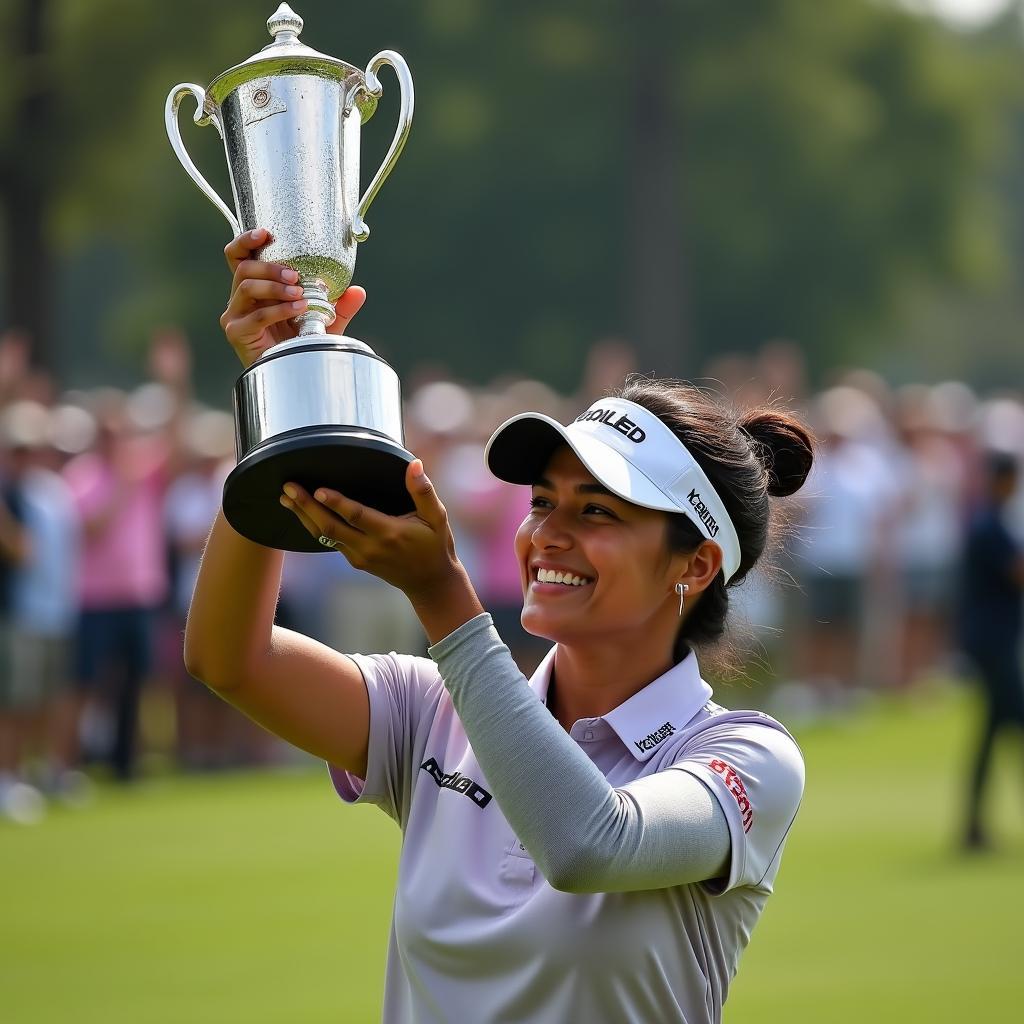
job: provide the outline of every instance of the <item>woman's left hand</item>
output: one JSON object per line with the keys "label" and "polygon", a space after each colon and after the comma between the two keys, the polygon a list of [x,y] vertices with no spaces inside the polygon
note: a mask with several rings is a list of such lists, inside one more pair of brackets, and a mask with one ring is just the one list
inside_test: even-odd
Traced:
{"label": "woman's left hand", "polygon": [[416,511],[403,516],[391,516],[356,502],[333,490],[319,487],[312,496],[296,483],[285,483],[281,503],[292,511],[314,538],[326,537],[337,542],[336,548],[355,568],[371,573],[400,589],[414,602],[437,594],[455,577],[465,575],[458,560],[446,510],[423,471],[422,461],[415,459],[407,468],[405,481]]}

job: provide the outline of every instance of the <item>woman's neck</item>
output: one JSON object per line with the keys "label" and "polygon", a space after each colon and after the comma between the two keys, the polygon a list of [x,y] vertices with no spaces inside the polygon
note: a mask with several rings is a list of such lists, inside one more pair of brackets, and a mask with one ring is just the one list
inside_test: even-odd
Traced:
{"label": "woman's neck", "polygon": [[559,643],[556,649],[549,688],[554,687],[553,699],[548,698],[548,707],[567,731],[577,719],[600,717],[616,708],[672,667],[673,663],[671,651],[639,651],[621,646],[597,649],[592,645],[581,647]]}

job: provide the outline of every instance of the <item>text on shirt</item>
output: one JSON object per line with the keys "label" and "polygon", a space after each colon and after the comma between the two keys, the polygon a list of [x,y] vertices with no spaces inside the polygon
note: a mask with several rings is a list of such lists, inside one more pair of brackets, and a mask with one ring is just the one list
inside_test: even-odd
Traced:
{"label": "text on shirt", "polygon": [[749,832],[752,823],[753,815],[752,808],[744,785],[739,775],[730,765],[719,759],[714,759],[709,762],[710,768],[717,773],[722,775],[728,789],[735,798],[742,814],[744,832]]}
{"label": "text on shirt", "polygon": [[639,751],[644,752],[653,749],[676,731],[674,726],[669,722],[665,722],[662,726],[642,739],[633,742]]}
{"label": "text on shirt", "polygon": [[466,795],[482,810],[492,800],[492,795],[472,780],[457,771],[445,774],[434,758],[430,758],[421,765],[421,769],[427,771],[440,788],[447,788]]}

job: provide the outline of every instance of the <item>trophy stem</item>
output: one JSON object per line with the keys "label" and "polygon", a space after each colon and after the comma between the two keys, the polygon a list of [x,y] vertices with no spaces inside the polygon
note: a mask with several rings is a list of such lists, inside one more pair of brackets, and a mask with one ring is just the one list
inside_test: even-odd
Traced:
{"label": "trophy stem", "polygon": [[312,277],[301,277],[300,282],[303,288],[303,296],[308,302],[307,310],[293,319],[298,327],[298,337],[304,337],[323,335],[336,318],[336,313],[333,305],[329,300],[327,289],[323,279]]}

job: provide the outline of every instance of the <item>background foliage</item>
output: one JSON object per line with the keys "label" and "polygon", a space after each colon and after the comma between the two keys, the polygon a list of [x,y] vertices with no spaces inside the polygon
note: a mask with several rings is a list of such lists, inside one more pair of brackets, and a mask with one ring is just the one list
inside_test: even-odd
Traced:
{"label": "background foliage", "polygon": [[[622,335],[639,346],[642,368],[693,375],[709,354],[752,348],[771,336],[786,335],[803,344],[817,373],[855,358],[900,377],[958,374],[986,385],[1017,369],[1018,287],[1024,257],[1020,32],[1017,11],[984,32],[966,34],[872,0],[761,0],[756,4],[710,4],[696,0],[523,0],[513,8],[484,0],[380,1],[357,8],[324,0],[299,0],[307,43],[363,66],[377,49],[395,47],[408,58],[417,86],[417,111],[408,148],[371,212],[372,239],[360,248],[357,277],[371,292],[358,332],[406,373],[419,364],[440,364],[477,381],[502,371],[533,374],[559,387],[573,386],[584,350],[601,336]],[[32,329],[40,362],[59,367],[66,384],[131,378],[154,326],[179,321],[200,345],[200,388],[220,398],[234,370],[216,325],[228,284],[220,253],[228,228],[179,168],[165,138],[161,108],[168,89],[182,79],[203,83],[267,42],[263,21],[274,4],[243,2],[122,5],[111,0],[11,0],[0,9],[0,48],[9,86],[0,92],[0,166],[5,290],[0,321]],[[389,77],[377,115],[364,129],[364,181],[390,140],[398,92]],[[196,129],[183,109],[183,134],[210,180],[229,193],[216,132]]]}

